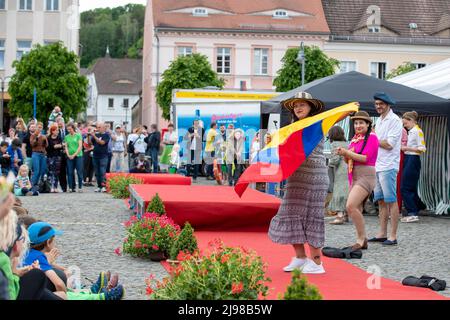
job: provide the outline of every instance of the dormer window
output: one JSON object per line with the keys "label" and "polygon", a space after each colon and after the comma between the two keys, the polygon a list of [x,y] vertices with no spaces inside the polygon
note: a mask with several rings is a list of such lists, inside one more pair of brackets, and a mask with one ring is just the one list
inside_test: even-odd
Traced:
{"label": "dormer window", "polygon": [[195,8],[193,11],[193,15],[196,16],[208,16],[208,12],[207,9],[203,8]]}
{"label": "dormer window", "polygon": [[380,27],[378,26],[370,26],[368,27],[369,33],[379,33],[380,31]]}
{"label": "dormer window", "polygon": [[289,18],[289,15],[287,11],[285,10],[276,10],[273,15],[274,18]]}

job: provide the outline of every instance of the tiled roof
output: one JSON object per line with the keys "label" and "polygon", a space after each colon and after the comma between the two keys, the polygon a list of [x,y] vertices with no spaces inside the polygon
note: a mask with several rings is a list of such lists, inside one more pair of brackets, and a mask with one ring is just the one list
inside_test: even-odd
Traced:
{"label": "tiled roof", "polygon": [[[332,35],[352,35],[355,31],[364,27],[366,22],[370,15],[366,11],[369,6],[374,5],[380,7],[381,13],[381,25],[392,31],[401,37],[428,36],[433,35],[450,27],[449,17],[450,7],[450,1],[446,0],[344,0],[322,0],[324,10]],[[410,23],[416,23],[418,28],[414,31],[409,28]]]}
{"label": "tiled roof", "polygon": [[99,94],[131,95],[138,95],[142,88],[142,60],[136,59],[115,59],[106,57],[98,59],[88,72],[90,73],[94,73]]}
{"label": "tiled roof", "polygon": [[[225,29],[230,30],[257,31],[263,30],[268,31],[315,33],[329,33],[329,29],[325,17],[320,0],[242,0],[153,0],[153,6],[154,24],[156,28],[206,29],[221,30]],[[287,19],[275,19],[270,15],[254,15],[258,13],[270,11],[278,9],[282,9],[302,14],[302,16],[292,16]],[[191,10],[184,12],[172,12],[184,9],[193,9],[195,8],[206,8],[210,10],[217,10],[221,12],[202,17],[194,16]]]}

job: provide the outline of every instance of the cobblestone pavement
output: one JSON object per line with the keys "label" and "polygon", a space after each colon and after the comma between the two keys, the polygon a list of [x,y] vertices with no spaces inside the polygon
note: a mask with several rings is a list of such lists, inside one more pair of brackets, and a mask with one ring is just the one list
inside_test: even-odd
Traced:
{"label": "cobblestone pavement", "polygon": [[[126,289],[126,299],[146,299],[144,279],[153,272],[159,280],[168,275],[160,264],[148,260],[133,258],[129,256],[117,256],[113,250],[120,246],[125,235],[125,230],[121,223],[129,219],[130,214],[122,200],[113,199],[110,195],[93,193],[93,188],[85,188],[83,193],[46,194],[38,197],[22,197],[24,205],[34,217],[51,223],[65,232],[57,240],[57,245],[62,253],[59,263],[66,266],[76,266],[80,268],[83,283],[88,284],[84,277],[94,280],[102,269],[120,273],[120,280]],[[370,266],[375,265],[381,268],[381,276],[400,281],[408,275],[420,276],[426,274],[446,280],[450,284],[450,218],[422,217],[420,223],[412,224],[400,224],[398,247],[383,247],[378,244],[371,244],[361,260],[349,260],[355,265],[365,270]],[[354,244],[354,229],[352,224],[337,226],[328,225],[327,218],[326,237],[326,245],[339,247]],[[375,216],[367,216],[366,220],[369,237],[376,235],[378,220]],[[199,179],[198,184],[214,185],[214,182]],[[450,297],[450,288],[441,294]]]}

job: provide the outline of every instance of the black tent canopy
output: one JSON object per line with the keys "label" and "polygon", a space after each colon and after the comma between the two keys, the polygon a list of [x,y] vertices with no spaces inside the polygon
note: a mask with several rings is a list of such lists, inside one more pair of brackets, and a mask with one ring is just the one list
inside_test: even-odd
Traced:
{"label": "black tent canopy", "polygon": [[286,125],[289,118],[289,112],[285,110],[281,107],[280,102],[293,97],[296,93],[305,91],[311,94],[315,98],[322,100],[325,103],[326,109],[331,109],[345,104],[351,102],[359,102],[362,110],[366,111],[373,116],[377,115],[374,106],[374,101],[373,97],[376,92],[386,92],[397,102],[393,108],[394,112],[403,114],[404,112],[414,110],[418,112],[420,116],[447,116],[450,131],[450,101],[403,85],[375,78],[355,71],[345,73],[337,74],[317,80],[295,89],[278,96],[268,101],[262,102],[261,115],[276,114],[281,114],[281,126]]}

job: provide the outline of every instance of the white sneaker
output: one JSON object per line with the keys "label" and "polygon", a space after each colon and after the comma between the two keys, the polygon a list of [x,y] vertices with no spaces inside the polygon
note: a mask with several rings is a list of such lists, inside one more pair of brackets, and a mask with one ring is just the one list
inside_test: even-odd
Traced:
{"label": "white sneaker", "polygon": [[403,223],[406,223],[407,222],[409,217],[407,216],[403,217],[399,220]]}
{"label": "white sneaker", "polygon": [[295,270],[295,269],[299,269],[303,266],[304,266],[307,261],[307,259],[301,259],[294,257],[289,265],[283,268],[284,271],[287,272],[291,272]]}
{"label": "white sneaker", "polygon": [[102,193],[106,193],[107,191],[105,187],[104,186],[101,190]]}
{"label": "white sneaker", "polygon": [[419,222],[419,217],[418,216],[414,216],[413,218],[413,222]]}
{"label": "white sneaker", "polygon": [[96,188],[95,191],[96,193],[101,192],[101,188]]}
{"label": "white sneaker", "polygon": [[418,222],[419,220],[418,216],[410,216],[406,217],[406,218],[404,222],[409,223]]}
{"label": "white sneaker", "polygon": [[307,259],[307,262],[306,262],[301,270],[302,273],[305,274],[321,274],[325,273],[325,271],[323,267],[323,263],[322,263],[319,265],[316,264],[313,260],[309,259]]}

